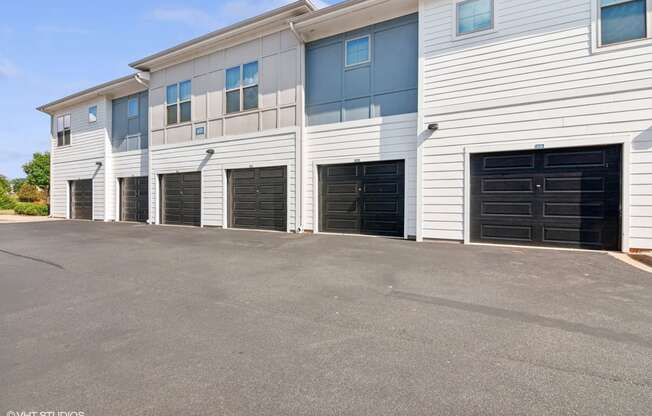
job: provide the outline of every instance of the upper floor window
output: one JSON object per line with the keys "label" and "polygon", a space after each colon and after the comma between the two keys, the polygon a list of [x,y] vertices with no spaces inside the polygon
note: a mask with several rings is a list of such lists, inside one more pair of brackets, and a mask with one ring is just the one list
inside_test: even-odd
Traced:
{"label": "upper floor window", "polygon": [[486,30],[492,29],[494,25],[494,13],[493,0],[464,0],[455,3],[456,27],[456,35],[461,36]]}
{"label": "upper floor window", "polygon": [[179,83],[167,86],[166,94],[167,112],[167,125],[188,122],[191,120],[191,81],[187,80]]}
{"label": "upper floor window", "polygon": [[134,96],[136,97],[131,97],[128,99],[127,108],[127,114],[128,118],[133,118],[138,117],[139,113],[139,101],[138,96]]}
{"label": "upper floor window", "polygon": [[364,36],[359,38],[351,39],[346,41],[345,52],[346,56],[345,58],[346,66],[352,66],[370,62],[370,36]]}
{"label": "upper floor window", "polygon": [[88,110],[88,122],[91,123],[95,123],[97,120],[97,106],[90,106]]}
{"label": "upper floor window", "polygon": [[66,115],[58,116],[57,119],[57,146],[66,146],[71,144],[71,118],[70,113]]}
{"label": "upper floor window", "polygon": [[647,25],[649,24],[646,17],[648,11],[652,6],[652,0],[598,0],[599,4],[600,34],[600,40],[602,45],[608,45],[646,38],[648,35]]}
{"label": "upper floor window", "polygon": [[225,88],[226,92],[226,112],[231,113],[258,108],[258,62],[254,61],[237,67],[230,68],[226,70]]}

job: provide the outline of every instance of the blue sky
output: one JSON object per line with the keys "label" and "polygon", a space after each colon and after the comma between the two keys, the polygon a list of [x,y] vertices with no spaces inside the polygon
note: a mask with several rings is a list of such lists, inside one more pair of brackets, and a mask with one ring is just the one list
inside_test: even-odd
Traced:
{"label": "blue sky", "polygon": [[[21,166],[37,151],[48,151],[49,117],[36,111],[36,107],[69,94],[130,73],[128,63],[186,40],[290,2],[286,0],[187,0],[183,1],[119,0],[96,2],[69,0],[54,2],[46,0],[5,1],[0,19],[0,90],[4,93],[0,104],[0,173],[10,178],[24,176]],[[327,0],[321,4],[333,3],[337,0]]]}

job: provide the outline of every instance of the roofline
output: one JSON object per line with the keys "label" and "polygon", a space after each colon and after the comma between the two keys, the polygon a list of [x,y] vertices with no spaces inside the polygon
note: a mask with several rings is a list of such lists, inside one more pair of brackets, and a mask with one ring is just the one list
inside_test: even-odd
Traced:
{"label": "roofline", "polygon": [[378,0],[345,0],[340,2],[303,15],[297,17],[291,20],[295,23],[302,23],[314,19],[351,7],[364,3],[376,3]]}
{"label": "roofline", "polygon": [[317,9],[311,0],[299,0],[261,14],[241,21],[185,42],[133,62],[128,65],[131,67],[140,70],[150,70],[142,65],[149,62],[177,52],[189,47],[211,39],[225,35],[235,30],[243,28],[247,26],[269,18],[274,16],[303,6],[308,8],[309,12],[313,12]]}
{"label": "roofline", "polygon": [[48,113],[49,108],[65,103],[65,102],[80,98],[91,94],[96,93],[104,89],[117,86],[124,83],[137,78],[138,74],[134,73],[129,75],[106,82],[89,88],[67,96],[62,98],[43,105],[36,108],[39,112]]}

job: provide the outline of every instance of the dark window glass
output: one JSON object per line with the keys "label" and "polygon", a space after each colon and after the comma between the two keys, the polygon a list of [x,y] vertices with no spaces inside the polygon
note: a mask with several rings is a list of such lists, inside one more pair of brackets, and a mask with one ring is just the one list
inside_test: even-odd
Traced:
{"label": "dark window glass", "polygon": [[625,42],[631,40],[646,38],[646,0],[636,0],[608,5],[614,1],[608,0],[602,0],[601,17],[601,39],[603,45]]}
{"label": "dark window glass", "polygon": [[233,90],[235,91],[230,91],[226,93],[227,105],[226,112],[229,113],[236,112],[240,111],[240,94],[239,90]]}
{"label": "dark window glass", "polygon": [[167,108],[167,124],[169,125],[178,123],[177,122],[177,105],[175,104],[173,105],[168,105]]}
{"label": "dark window glass", "polygon": [[258,107],[258,86],[249,87],[244,89],[243,94],[243,109],[246,110],[254,109]]}
{"label": "dark window glass", "polygon": [[64,145],[70,145],[71,141],[71,133],[70,129],[66,129],[65,131],[64,129]]}
{"label": "dark window glass", "polygon": [[63,131],[61,131],[57,133],[57,146],[63,146],[64,140],[64,135]]}
{"label": "dark window glass", "polygon": [[181,123],[190,121],[191,119],[191,104],[188,100],[188,102],[182,102],[180,105],[180,121]]}

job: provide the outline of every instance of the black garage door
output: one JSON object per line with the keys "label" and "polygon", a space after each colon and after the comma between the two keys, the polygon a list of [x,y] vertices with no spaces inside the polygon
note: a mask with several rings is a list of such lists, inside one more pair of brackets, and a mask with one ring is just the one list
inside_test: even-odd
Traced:
{"label": "black garage door", "polygon": [[162,223],[165,224],[201,226],[201,172],[192,172],[190,173],[166,174],[162,176],[161,182],[162,192],[162,205],[161,209]]}
{"label": "black garage door", "polygon": [[404,236],[404,161],[384,161],[378,162],[320,166],[319,170],[320,192],[320,230],[326,232],[353,233],[375,235]]}
{"label": "black garage door", "polygon": [[71,181],[70,186],[70,214],[72,219],[79,219],[92,220],[93,198],[93,190],[92,179],[82,180]]}
{"label": "black garage door", "polygon": [[287,231],[287,174],[285,165],[277,167],[270,167],[232,170],[228,171],[229,193],[230,227],[240,228],[263,229],[282,231]]}
{"label": "black garage door", "polygon": [[620,243],[621,146],[600,146],[594,147],[479,154],[471,155],[471,239],[475,241],[504,243],[570,247],[594,249],[619,250]]}
{"label": "black garage door", "polygon": [[148,176],[136,177],[122,178],[120,181],[120,195],[121,199],[120,210],[120,221],[146,222],[148,218]]}

